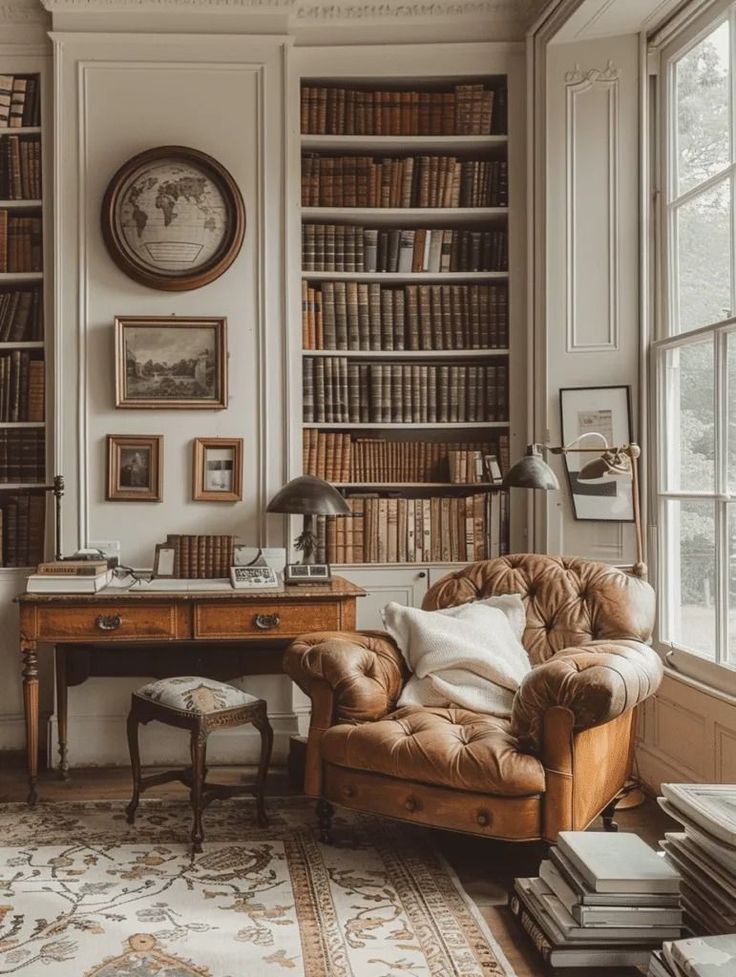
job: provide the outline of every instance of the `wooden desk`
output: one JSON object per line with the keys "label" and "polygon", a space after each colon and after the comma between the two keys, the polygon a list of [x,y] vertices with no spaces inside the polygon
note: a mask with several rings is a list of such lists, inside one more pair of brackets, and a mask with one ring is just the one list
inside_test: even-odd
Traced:
{"label": "wooden desk", "polygon": [[[356,599],[366,592],[338,576],[326,585],[291,585],[280,591],[137,592],[103,591],[95,595],[59,594],[24,594],[17,598],[20,610],[20,635],[30,804],[37,800],[39,710],[38,643],[57,646],[57,706],[62,776],[67,769],[66,651],[87,652],[91,661],[112,649],[113,665],[101,674],[127,674],[113,663],[129,657],[138,662],[135,674],[186,674],[183,656],[165,654],[181,647],[207,654],[225,650],[228,656],[224,668],[230,675],[280,673],[283,648],[298,635],[312,631],[355,629]],[[140,672],[141,651],[146,647],[145,671]],[[157,658],[165,659],[162,671],[157,666]]]}

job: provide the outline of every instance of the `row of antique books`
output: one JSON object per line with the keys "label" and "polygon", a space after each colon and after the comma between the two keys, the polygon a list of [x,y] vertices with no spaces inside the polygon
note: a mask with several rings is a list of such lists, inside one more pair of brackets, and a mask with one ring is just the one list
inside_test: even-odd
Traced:
{"label": "row of antique books", "polygon": [[451,89],[418,91],[386,90],[348,87],[301,85],[301,131],[305,134],[336,135],[481,135],[506,133],[506,88],[491,88],[482,83],[454,85]]}
{"label": "row of antique books", "polygon": [[647,965],[652,950],[661,947],[663,940],[677,939],[682,935],[683,915],[680,903],[680,878],[677,872],[636,834],[593,831],[561,831],[535,878],[517,878],[509,898],[509,907],[531,939],[545,962],[553,967],[580,967],[586,974],[598,967],[621,968]]}
{"label": "row of antique books", "polygon": [[0,357],[0,422],[42,422],[44,418],[45,378],[45,364],[43,359],[37,358],[28,351],[15,349]]}
{"label": "row of antique books", "polygon": [[19,494],[0,493],[0,551],[2,555],[2,565],[8,567],[19,567],[34,566],[43,560],[46,498],[44,494],[27,492]]}
{"label": "row of antique books", "polygon": [[40,287],[30,288],[0,288],[0,342],[14,342],[39,341],[43,339],[43,302]]}
{"label": "row of antique books", "polygon": [[458,272],[506,271],[508,267],[508,234],[504,228],[480,231],[448,228],[388,229],[364,228],[360,226],[306,223],[302,227],[302,266],[304,271],[435,273]]}
{"label": "row of antique books", "polygon": [[43,429],[24,428],[12,429],[0,429],[0,483],[42,483],[45,479],[45,433]]}
{"label": "row of antique books", "polygon": [[0,208],[0,272],[42,272],[42,223],[40,217],[25,216],[12,213]]}
{"label": "row of antique books", "polygon": [[401,441],[374,437],[356,437],[348,433],[321,432],[315,429],[303,429],[303,466],[304,472],[331,482],[344,483],[445,483],[449,482],[468,483],[486,481],[485,477],[477,478],[475,466],[470,467],[467,460],[462,475],[458,455],[487,457],[492,454],[498,459],[503,473],[508,469],[508,435],[504,433],[484,443],[470,442]]}
{"label": "row of antique books", "polygon": [[307,423],[448,423],[503,422],[508,419],[508,369],[505,363],[478,365],[422,365],[403,363],[357,363],[344,357],[305,357],[303,363],[303,420]]}
{"label": "row of antique books", "polygon": [[168,534],[166,545],[175,549],[173,578],[229,578],[230,568],[233,564],[234,537],[229,535],[204,535]]}
{"label": "row of antique books", "polygon": [[[736,933],[736,784],[668,784],[662,783],[659,803],[667,814],[681,824],[683,830],[668,832],[660,843],[665,859],[682,878],[682,902],[687,926],[694,934]],[[727,968],[723,972],[736,972],[736,966],[732,971]]]}
{"label": "row of antique books", "polygon": [[507,550],[508,495],[500,492],[482,492],[460,497],[398,498],[365,493],[346,496],[352,512],[351,516],[327,518],[325,547],[327,563],[377,563],[470,562],[504,555]]}
{"label": "row of antique books", "polygon": [[324,282],[317,286],[305,280],[302,284],[302,340],[304,349],[415,351],[487,349],[504,349],[508,347],[508,291],[505,285],[410,285],[386,287],[376,283],[346,282]]}
{"label": "row of antique books", "polygon": [[38,75],[16,75],[0,74],[0,128],[13,127],[40,126],[40,92]]}
{"label": "row of antique books", "polygon": [[36,135],[8,135],[0,137],[0,199],[13,200],[39,200],[42,194],[41,157],[41,148],[40,137]]}
{"label": "row of antique books", "polygon": [[302,206],[410,208],[508,207],[508,175],[506,160],[459,159],[452,156],[416,156],[376,159],[364,156],[337,157],[305,154],[302,160]]}

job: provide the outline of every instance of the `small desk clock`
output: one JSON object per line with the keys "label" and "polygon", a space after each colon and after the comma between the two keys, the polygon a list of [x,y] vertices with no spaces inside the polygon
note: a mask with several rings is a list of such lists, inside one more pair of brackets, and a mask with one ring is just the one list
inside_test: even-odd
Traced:
{"label": "small desk clock", "polygon": [[292,584],[317,584],[326,582],[331,579],[331,573],[329,564],[287,564],[284,571],[284,577],[285,583]]}

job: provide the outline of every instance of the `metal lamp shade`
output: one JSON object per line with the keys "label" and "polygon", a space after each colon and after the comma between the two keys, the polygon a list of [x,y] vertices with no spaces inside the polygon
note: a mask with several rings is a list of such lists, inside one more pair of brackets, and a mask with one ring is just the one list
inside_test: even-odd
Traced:
{"label": "metal lamp shade", "polygon": [[278,513],[314,515],[350,515],[351,511],[343,496],[328,482],[310,475],[303,475],[292,480],[273,496],[267,507],[267,512]]}
{"label": "metal lamp shade", "polygon": [[539,449],[535,444],[527,447],[527,454],[512,466],[503,480],[503,488],[509,488],[514,487],[547,491],[559,489],[559,483],[557,477],[552,469],[544,460]]}

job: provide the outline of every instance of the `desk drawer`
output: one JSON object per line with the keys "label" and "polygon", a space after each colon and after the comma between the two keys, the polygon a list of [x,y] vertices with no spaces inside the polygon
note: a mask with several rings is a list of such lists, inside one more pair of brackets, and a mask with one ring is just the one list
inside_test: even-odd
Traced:
{"label": "desk drawer", "polygon": [[175,608],[171,605],[121,603],[114,604],[42,606],[38,608],[38,639],[77,640],[122,640],[140,638],[176,638],[176,623]]}
{"label": "desk drawer", "polygon": [[200,604],[196,606],[194,628],[196,638],[231,638],[260,636],[267,637],[293,637],[307,632],[339,629],[341,625],[340,605],[336,602],[294,603],[272,603],[264,602],[233,605],[223,603],[215,604]]}

